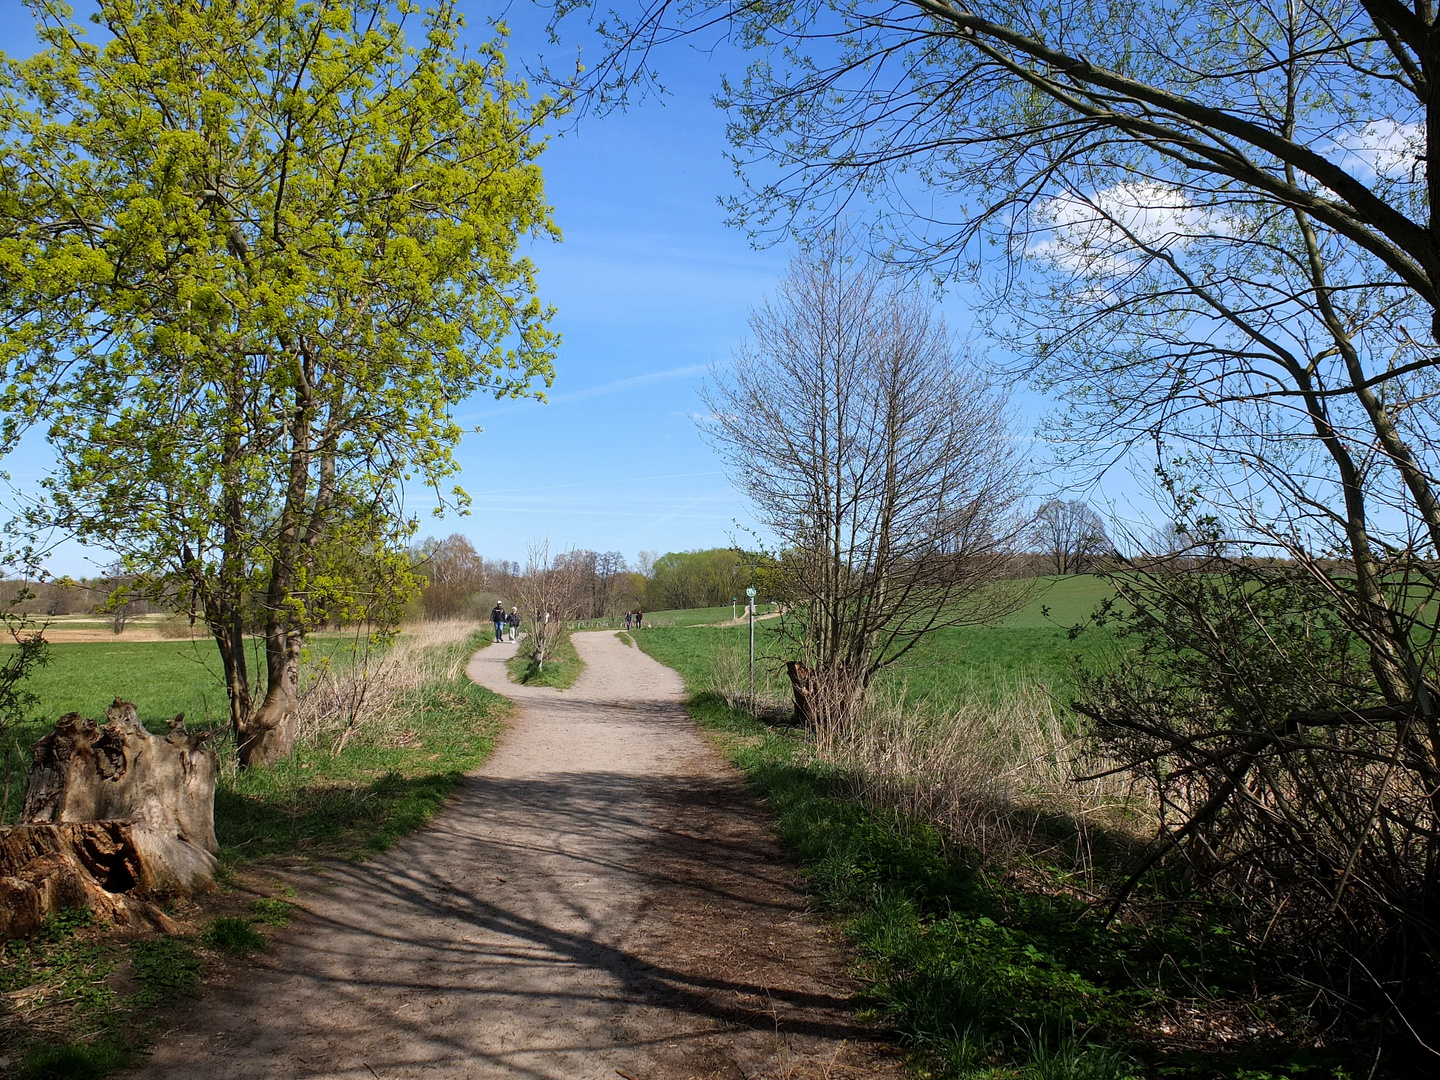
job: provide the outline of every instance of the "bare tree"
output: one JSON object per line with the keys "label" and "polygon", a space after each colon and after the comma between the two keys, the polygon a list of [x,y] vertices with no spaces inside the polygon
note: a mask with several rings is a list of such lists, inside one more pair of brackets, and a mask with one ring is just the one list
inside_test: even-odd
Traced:
{"label": "bare tree", "polygon": [[572,608],[567,617],[594,619],[614,614],[619,603],[623,577],[627,572],[625,560],[619,552],[613,551],[601,553],[585,549],[576,549],[556,556],[556,560],[573,578]]}
{"label": "bare tree", "polygon": [[579,577],[573,553],[565,552],[551,558],[548,539],[530,542],[527,548],[527,563],[519,584],[522,625],[527,626],[527,640],[524,649],[541,671],[545,662],[552,657],[564,633],[565,619],[573,614]]}
{"label": "bare tree", "polygon": [[660,556],[659,552],[648,550],[643,550],[638,553],[635,566],[636,572],[646,579],[652,578],[654,570],[654,564]]}
{"label": "bare tree", "polygon": [[426,615],[433,619],[455,618],[467,612],[476,615],[474,597],[489,586],[486,563],[466,537],[456,532],[442,541],[427,539],[414,552],[417,570],[425,575],[427,582],[421,593]]}
{"label": "bare tree", "polygon": [[752,342],[726,371],[718,371],[703,395],[715,420],[707,431],[728,466],[731,480],[753,503],[759,522],[777,539],[782,555],[776,573],[794,613],[782,624],[799,652],[789,666],[799,714],[812,723],[843,723],[876,672],[900,660],[924,635],[940,627],[980,623],[1008,612],[1020,601],[1017,589],[996,586],[1010,564],[1019,469],[1006,429],[1004,400],[956,353],[944,324],[926,302],[885,279],[874,263],[851,261],[839,236],[830,235],[796,258],[776,297],[751,313]]}
{"label": "bare tree", "polygon": [[1058,575],[1087,573],[1114,549],[1102,518],[1089,504],[1078,500],[1051,500],[1042,505],[1037,513],[1033,528],[1033,540]]}

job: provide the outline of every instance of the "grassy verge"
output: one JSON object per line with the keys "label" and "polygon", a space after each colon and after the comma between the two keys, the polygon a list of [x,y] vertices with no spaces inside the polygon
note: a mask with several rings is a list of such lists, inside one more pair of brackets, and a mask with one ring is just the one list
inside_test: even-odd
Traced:
{"label": "grassy verge", "polygon": [[146,1037],[165,1012],[192,995],[210,970],[268,947],[260,928],[286,925],[291,904],[266,897],[239,908],[239,914],[210,918],[194,933],[119,940],[83,910],[68,910],[48,920],[42,932],[33,938],[0,944],[0,991],[12,1005],[0,1026],[0,1057],[5,1075],[24,1080],[90,1080],[139,1064]]}
{"label": "grassy verge", "polygon": [[563,633],[553,644],[551,656],[546,659],[542,668],[527,649],[528,638],[522,638],[516,653],[506,662],[511,681],[528,686],[544,686],[563,690],[571,687],[584,669],[584,664],[578,655],[568,633]]}
{"label": "grassy verge", "polygon": [[783,839],[807,874],[812,901],[838,918],[857,952],[860,973],[875,1007],[911,1047],[919,1076],[960,1080],[1117,1080],[1145,1077],[1325,1080],[1369,1071],[1341,1053],[1307,1048],[1313,1034],[1283,997],[1259,989],[1256,967],[1218,920],[1197,906],[1157,908],[1146,917],[1101,928],[1090,902],[1104,882],[1076,880],[1072,863],[1045,855],[1055,847],[1043,820],[1034,822],[1037,843],[999,863],[982,859],[918,817],[854,798],[856,778],[824,764],[797,733],[761,725],[715,689],[715,658],[733,649],[724,631],[664,630],[638,635],[640,648],[686,677],[692,714],[715,734],[766,800]]}
{"label": "grassy verge", "polygon": [[[404,638],[381,656],[337,658],[315,683],[295,757],[271,769],[237,772],[220,725],[222,769],[215,805],[224,879],[265,880],[265,856],[360,857],[385,849],[429,820],[464,777],[488,756],[510,705],[504,699],[470,683],[463,673],[465,659],[485,643],[485,635],[452,630]],[[33,940],[0,943],[0,994],[6,1002],[0,1027],[0,1073],[28,1078],[104,1076],[130,1063],[158,1014],[191,991],[207,970],[264,947],[263,927],[284,924],[288,903],[279,895],[244,904],[242,894],[223,887],[219,893],[173,911],[188,933],[124,942],[83,912],[64,912]],[[36,687],[42,701],[33,736],[76,701],[92,717],[132,679],[134,697],[147,721],[170,715],[187,695],[205,693],[204,673],[183,658],[168,664],[174,645],[69,646]],[[137,670],[136,649],[154,652],[161,662]],[[70,667],[77,673],[74,683],[60,676]],[[105,696],[98,706],[89,699],[103,688]]]}
{"label": "grassy verge", "polygon": [[463,673],[464,660],[487,643],[484,633],[475,633],[464,640],[437,647],[437,666],[447,674],[407,689],[392,715],[369,726],[360,720],[351,739],[336,731],[303,741],[291,758],[269,769],[230,773],[217,792],[216,821],[224,861],[234,862],[277,853],[355,857],[386,849],[402,837],[424,825],[470,770],[479,767],[490,753],[509,707],[506,700],[472,683]]}

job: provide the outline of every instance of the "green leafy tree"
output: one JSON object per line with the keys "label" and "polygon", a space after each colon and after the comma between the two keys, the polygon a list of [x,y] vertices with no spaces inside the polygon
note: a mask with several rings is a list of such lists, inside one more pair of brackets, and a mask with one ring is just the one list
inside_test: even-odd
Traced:
{"label": "green leafy tree", "polygon": [[647,592],[648,603],[656,610],[697,608],[727,605],[750,583],[750,569],[743,555],[735,549],[717,548],[713,549],[668,553],[654,561],[652,577]]}
{"label": "green leafy tree", "polygon": [[[461,430],[451,409],[477,390],[516,396],[551,378],[554,343],[529,261],[516,253],[524,236],[554,233],[536,159],[543,145],[536,132],[560,105],[505,77],[502,32],[470,56],[457,44],[462,21],[453,0],[440,0],[422,19],[408,0],[98,0],[102,43],[91,42],[59,0],[30,0],[43,51],[0,68],[0,303],[6,440],[33,424],[45,425],[60,462],[29,524],[63,528],[87,543],[120,552],[142,591],[192,607],[218,642],[241,761],[255,765],[289,754],[294,737],[296,672],[306,630],[341,604],[335,576],[316,564],[319,548],[351,534],[356,550],[397,551],[414,528],[400,498],[407,478],[430,486],[442,504],[466,501],[460,489],[445,490]],[[263,688],[246,668],[245,612],[258,607],[266,652]]]}

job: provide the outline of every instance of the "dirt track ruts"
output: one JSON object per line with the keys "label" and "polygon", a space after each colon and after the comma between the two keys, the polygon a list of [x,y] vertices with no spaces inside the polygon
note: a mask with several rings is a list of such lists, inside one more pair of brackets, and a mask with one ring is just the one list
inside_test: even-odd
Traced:
{"label": "dirt track ruts", "polygon": [[487,765],[469,779],[428,827],[370,863],[328,863],[321,878],[295,879],[304,911],[265,954],[215,983],[159,1039],[142,1077],[389,1079],[393,1077],[679,1080],[711,1078],[901,1077],[894,1054],[854,1017],[853,991],[833,937],[805,910],[797,879],[768,834],[761,811],[683,712],[680,677],[608,632],[574,636],[587,669],[569,692],[509,684],[503,664],[515,646],[490,646],[475,655],[467,671],[475,681],[518,701],[516,718]]}

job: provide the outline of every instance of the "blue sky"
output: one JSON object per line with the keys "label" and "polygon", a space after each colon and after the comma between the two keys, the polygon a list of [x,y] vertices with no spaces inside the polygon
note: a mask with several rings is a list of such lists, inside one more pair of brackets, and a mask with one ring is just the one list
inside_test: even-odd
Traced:
{"label": "blue sky", "polygon": [[[788,248],[754,249],[743,232],[727,226],[718,199],[739,189],[725,154],[724,115],[710,103],[724,72],[740,68],[735,53],[674,46],[659,61],[669,94],[623,112],[589,118],[556,134],[541,161],[563,242],[534,244],[543,298],[559,310],[555,327],[564,335],[548,404],[471,399],[456,415],[485,429],[460,445],[461,483],[476,501],[469,517],[432,518],[422,491],[410,492],[423,536],[463,532],[484,556],[522,561],[531,538],[548,538],[552,550],[581,547],[635,554],[726,545],[749,525],[745,511],[691,418],[701,407],[697,393],[708,364],[725,361],[744,337],[747,311],[775,286],[789,261]],[[19,0],[0,0],[0,48],[14,56],[34,50],[29,17]],[[19,486],[34,482],[50,464],[44,440],[32,437],[4,464]],[[513,7],[512,68],[533,62],[540,40],[532,8]],[[64,544],[51,560],[51,572],[85,576],[109,561],[109,556]],[[964,299],[953,296],[946,305],[954,331],[966,335]],[[466,11],[475,37],[487,34],[487,6],[476,3]],[[1040,403],[1023,399],[1020,436],[1031,428]]]}

